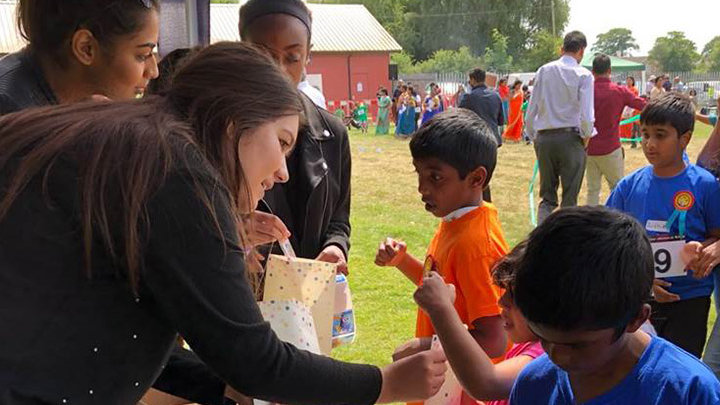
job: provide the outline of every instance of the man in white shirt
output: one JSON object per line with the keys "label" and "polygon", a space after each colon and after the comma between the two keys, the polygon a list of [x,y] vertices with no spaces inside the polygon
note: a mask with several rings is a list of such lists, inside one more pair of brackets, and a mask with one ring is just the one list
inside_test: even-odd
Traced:
{"label": "man in white shirt", "polygon": [[575,30],[565,35],[562,57],[541,67],[535,77],[533,93],[527,110],[526,125],[527,136],[534,142],[541,180],[540,193],[541,200],[537,219],[540,223],[558,207],[558,186],[562,184],[563,193],[561,207],[577,206],[577,198],[582,184],[586,162],[585,144],[594,134],[594,102],[593,77],[590,71],[580,65],[587,43],[585,35]]}

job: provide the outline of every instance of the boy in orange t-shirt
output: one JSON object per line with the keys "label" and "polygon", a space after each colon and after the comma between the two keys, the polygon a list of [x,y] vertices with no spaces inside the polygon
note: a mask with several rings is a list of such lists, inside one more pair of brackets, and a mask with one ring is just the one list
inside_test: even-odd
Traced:
{"label": "boy in orange t-shirt", "polygon": [[[500,358],[504,355],[508,342],[502,326],[498,301],[504,292],[492,282],[491,271],[494,265],[509,249],[502,231],[495,206],[482,200],[483,191],[491,179],[497,157],[497,146],[494,135],[486,123],[473,112],[463,109],[454,109],[437,115],[417,132],[410,144],[413,161],[418,177],[418,188],[427,211],[442,219],[437,231],[428,248],[425,264],[407,253],[407,246],[403,243],[389,238],[380,244],[375,262],[378,266],[395,266],[416,285],[420,284],[427,267],[439,272],[446,282],[455,286],[457,297],[454,305],[462,321],[478,343],[490,357]],[[399,348],[394,356],[395,360],[416,352],[429,349],[434,331],[431,321],[425,313],[418,309],[416,332],[416,338]]]}

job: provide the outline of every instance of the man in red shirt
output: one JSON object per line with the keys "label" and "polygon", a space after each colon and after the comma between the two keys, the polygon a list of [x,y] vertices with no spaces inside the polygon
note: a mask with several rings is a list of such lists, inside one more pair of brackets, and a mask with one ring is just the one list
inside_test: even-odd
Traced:
{"label": "man in red shirt", "polygon": [[611,191],[624,174],[624,153],[620,141],[619,124],[623,110],[627,106],[641,111],[645,105],[645,100],[637,96],[626,87],[615,84],[611,79],[611,60],[607,55],[598,54],[593,61],[594,89],[594,103],[596,136],[590,139],[587,150],[588,157],[586,170],[587,188],[587,205],[598,205],[601,186],[601,177],[605,176]]}

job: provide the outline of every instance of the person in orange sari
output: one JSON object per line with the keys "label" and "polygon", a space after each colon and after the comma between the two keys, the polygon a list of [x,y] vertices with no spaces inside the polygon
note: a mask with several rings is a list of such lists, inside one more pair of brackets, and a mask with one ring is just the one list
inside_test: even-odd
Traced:
{"label": "person in orange sari", "polygon": [[509,141],[514,142],[520,142],[522,138],[523,128],[524,122],[523,117],[522,106],[524,99],[524,94],[522,90],[522,81],[516,80],[511,89],[509,108],[509,113],[508,124],[504,133],[503,137]]}
{"label": "person in orange sari", "polygon": [[[620,137],[630,139],[634,137],[634,131],[633,131],[635,124],[628,124],[620,127]],[[635,80],[633,76],[628,76],[626,80],[626,85],[628,89],[632,91],[637,97],[639,93],[635,84]],[[623,114],[622,119],[630,118],[640,113],[641,111],[625,107],[626,109]]]}

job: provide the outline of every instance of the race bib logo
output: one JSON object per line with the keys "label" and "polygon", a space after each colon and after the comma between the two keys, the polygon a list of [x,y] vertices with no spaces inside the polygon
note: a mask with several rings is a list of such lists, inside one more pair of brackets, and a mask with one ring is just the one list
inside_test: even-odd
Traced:
{"label": "race bib logo", "polygon": [[676,210],[681,211],[689,211],[695,203],[695,199],[693,194],[689,191],[681,191],[675,194],[673,203]]}

